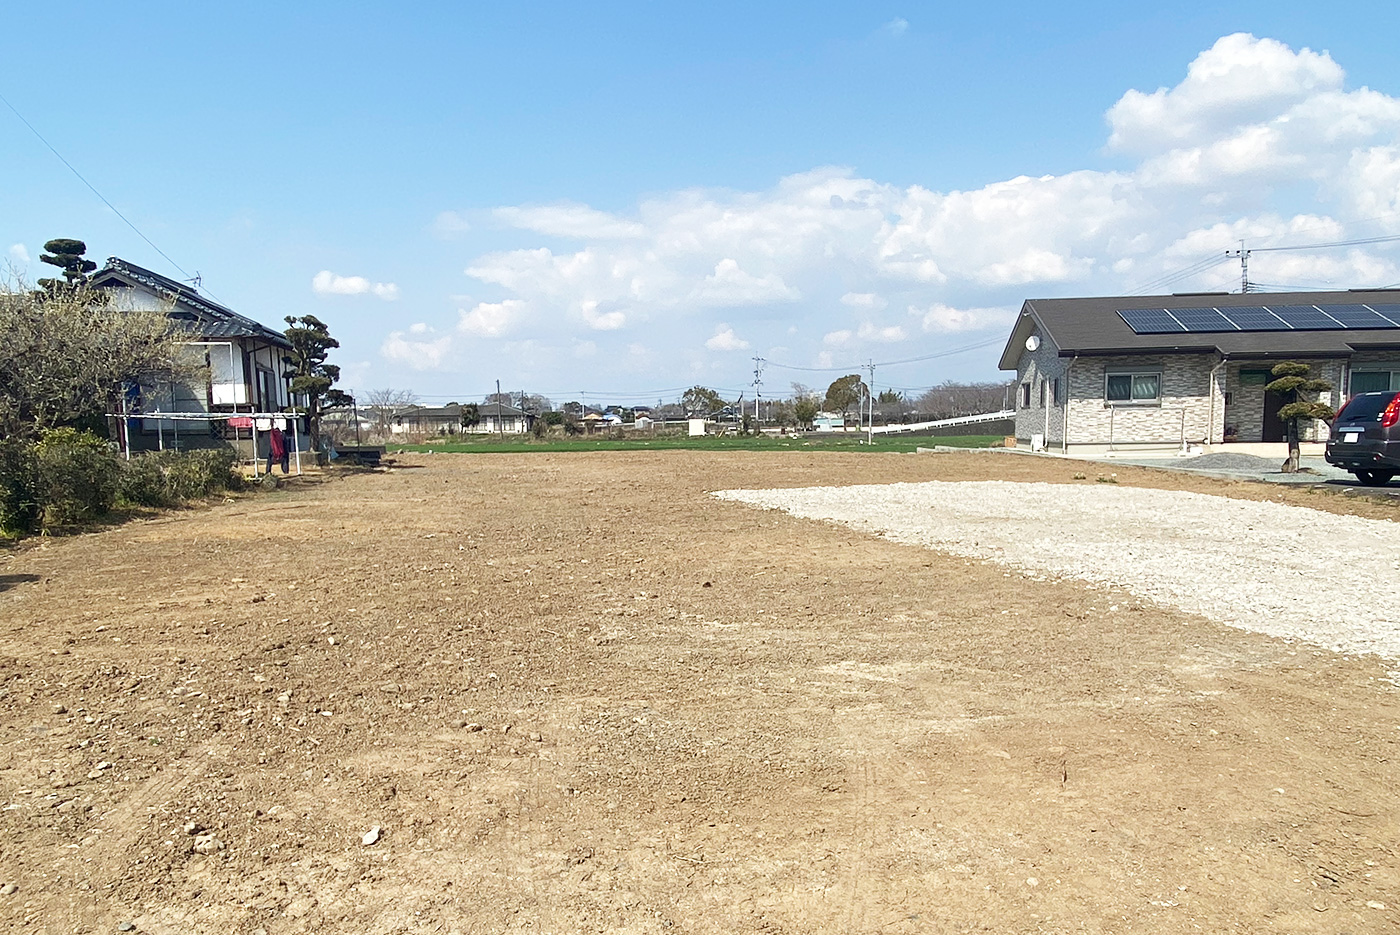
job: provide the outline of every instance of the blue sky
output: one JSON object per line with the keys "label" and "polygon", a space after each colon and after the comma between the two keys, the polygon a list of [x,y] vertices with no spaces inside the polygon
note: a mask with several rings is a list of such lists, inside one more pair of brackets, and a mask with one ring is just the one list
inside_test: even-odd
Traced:
{"label": "blue sky", "polygon": [[[127,226],[0,105],[0,246],[32,279],[42,241],[59,235],[84,238],[97,258],[115,254],[178,278],[198,272],[211,296],[268,323],[309,311],[331,324],[349,388],[410,387],[428,402],[477,398],[501,384],[555,397],[655,401],[697,382],[737,394],[762,355],[767,393],[784,393],[792,380],[822,386],[853,362],[945,356],[877,369],[877,383],[916,390],[947,379],[991,379],[1010,314],[1029,296],[1126,293],[1245,240],[1264,247],[1400,234],[1400,68],[1392,48],[1400,11],[1384,3],[1078,4],[413,4],[75,4],[7,10],[8,53],[0,63],[0,93],[170,259]],[[1258,255],[1254,278],[1275,285],[1342,288],[1400,283],[1400,249],[1382,244]],[[1237,287],[1238,269],[1222,263],[1169,283],[1163,291]]]}

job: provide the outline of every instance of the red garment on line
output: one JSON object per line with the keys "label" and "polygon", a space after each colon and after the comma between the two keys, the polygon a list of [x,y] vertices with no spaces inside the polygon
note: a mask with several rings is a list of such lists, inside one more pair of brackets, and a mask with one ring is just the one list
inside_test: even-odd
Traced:
{"label": "red garment on line", "polygon": [[271,430],[269,437],[270,441],[270,451],[272,458],[280,460],[286,453],[286,447],[284,433],[279,429],[275,427]]}

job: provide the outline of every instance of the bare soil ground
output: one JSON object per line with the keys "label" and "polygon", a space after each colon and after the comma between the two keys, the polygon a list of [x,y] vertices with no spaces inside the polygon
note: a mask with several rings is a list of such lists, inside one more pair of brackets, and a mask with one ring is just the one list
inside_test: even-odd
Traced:
{"label": "bare soil ground", "polygon": [[[707,497],[722,488],[1001,478],[1070,482],[1079,464],[988,455],[711,454],[676,452],[405,457],[393,472],[356,475],[14,549],[0,559],[0,879],[0,926],[12,931],[109,932],[129,921],[141,932],[631,932],[896,933],[929,932],[1392,932],[1400,925],[1400,702],[1382,659],[1350,659],[1144,604],[1127,594],[1008,574],[1005,569]],[[1118,482],[1274,499],[1394,520],[1395,506],[1118,467]],[[1358,582],[1358,600],[1395,600],[1395,582]]]}

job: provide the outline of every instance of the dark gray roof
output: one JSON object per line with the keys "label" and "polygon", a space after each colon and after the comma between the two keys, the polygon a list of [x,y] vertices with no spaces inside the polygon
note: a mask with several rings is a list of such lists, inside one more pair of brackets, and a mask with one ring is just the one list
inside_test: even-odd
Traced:
{"label": "dark gray roof", "polygon": [[1178,294],[1163,296],[1101,297],[1027,300],[1000,358],[1000,370],[1016,370],[1027,337],[1036,332],[1050,339],[1060,356],[1102,356],[1124,354],[1217,353],[1234,358],[1263,357],[1347,357],[1357,350],[1400,348],[1400,330],[1296,330],[1292,331],[1136,334],[1117,313],[1121,309],[1163,308],[1172,309],[1331,304],[1400,304],[1400,290],[1356,290],[1332,292]]}
{"label": "dark gray roof", "polygon": [[[177,312],[172,314],[182,326],[202,336],[211,338],[252,337],[289,349],[291,345],[284,334],[236,312],[202,295],[187,285],[116,257],[109,257],[102,269],[93,274],[91,281],[94,287],[140,286],[177,304]],[[193,312],[193,320],[180,313]]]}
{"label": "dark gray roof", "polygon": [[392,417],[398,420],[439,419],[461,419],[461,405],[453,403],[446,406],[438,407],[410,406],[394,412]]}
{"label": "dark gray roof", "polygon": [[481,417],[503,418],[518,417],[525,415],[524,410],[505,404],[491,402],[478,404],[478,410]]}

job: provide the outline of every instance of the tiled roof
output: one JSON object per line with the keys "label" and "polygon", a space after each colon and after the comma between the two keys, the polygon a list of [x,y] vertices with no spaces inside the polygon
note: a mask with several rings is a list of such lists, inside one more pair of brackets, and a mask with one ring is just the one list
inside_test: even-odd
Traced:
{"label": "tiled roof", "polygon": [[200,294],[189,286],[116,257],[109,257],[104,267],[92,276],[92,285],[99,287],[107,287],[118,283],[127,286],[140,286],[193,312],[199,320],[182,322],[184,326],[205,337],[219,338],[238,337],[253,337],[290,349],[291,345],[284,334],[238,313]]}

